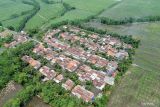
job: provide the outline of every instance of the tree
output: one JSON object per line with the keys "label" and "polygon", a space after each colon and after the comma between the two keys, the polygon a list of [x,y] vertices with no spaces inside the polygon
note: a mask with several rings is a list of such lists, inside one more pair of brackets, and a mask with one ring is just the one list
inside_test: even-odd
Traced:
{"label": "tree", "polygon": [[22,73],[18,73],[15,77],[15,80],[19,83],[23,85],[23,84],[27,83],[28,80],[29,82],[29,78],[27,73],[23,72]]}
{"label": "tree", "polygon": [[30,37],[32,37],[39,32],[39,29],[37,28],[33,29],[28,30],[27,34],[28,33]]}
{"label": "tree", "polygon": [[15,28],[12,26],[11,26],[6,27],[10,30],[15,31]]}
{"label": "tree", "polygon": [[0,26],[2,26],[2,23],[0,21]]}
{"label": "tree", "polygon": [[12,99],[8,101],[9,102],[5,104],[4,107],[20,107],[20,103],[21,103],[19,98],[15,98],[17,99]]}

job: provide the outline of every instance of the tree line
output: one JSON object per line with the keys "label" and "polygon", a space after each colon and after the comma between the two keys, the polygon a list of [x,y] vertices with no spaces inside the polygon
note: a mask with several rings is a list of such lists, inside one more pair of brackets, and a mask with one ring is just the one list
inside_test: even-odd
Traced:
{"label": "tree line", "polygon": [[101,20],[99,21],[103,24],[112,25],[120,25],[136,22],[151,22],[160,21],[160,16],[147,16],[140,18],[136,18],[130,17],[118,20],[116,20],[104,17],[96,17],[95,19]]}

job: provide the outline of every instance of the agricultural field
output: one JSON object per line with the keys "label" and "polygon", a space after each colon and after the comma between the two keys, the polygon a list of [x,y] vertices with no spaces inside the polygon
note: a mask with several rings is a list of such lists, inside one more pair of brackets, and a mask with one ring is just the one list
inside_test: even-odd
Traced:
{"label": "agricultural field", "polygon": [[[21,27],[25,29],[26,30],[34,28],[44,28],[56,23],[67,20],[71,20],[73,21],[77,19],[85,19],[89,17],[97,14],[103,10],[109,8],[109,6],[110,6],[117,2],[116,0],[101,0],[100,2],[96,0],[86,0],[88,1],[82,0],[66,0],[61,3],[61,0],[49,0],[52,2],[50,3],[46,3],[47,0],[5,0],[0,0],[0,13],[2,17],[0,17],[0,21],[5,27],[12,26],[13,26],[15,30],[19,31]],[[64,3],[68,4],[68,6],[72,7],[75,9],[69,10],[65,9],[65,8],[63,4]],[[34,14],[32,13],[35,9],[35,6],[39,6],[37,7],[37,11]],[[24,19],[27,18],[28,18],[28,20]],[[26,14],[21,14],[24,13]]]}
{"label": "agricultural field", "polygon": [[0,0],[0,12],[1,18],[0,16],[0,21],[4,22],[10,19],[13,19],[11,18],[15,15],[21,15],[21,13],[25,11],[33,9],[32,8],[32,6],[22,3],[22,1],[20,0]]}
{"label": "agricultural field", "polygon": [[39,0],[38,1],[39,5],[40,3],[40,8],[41,8],[37,13],[37,14],[30,19],[26,24],[25,29],[30,29],[39,27],[46,23],[50,20],[55,18],[56,17],[60,16],[60,15],[63,11],[64,8],[62,4],[58,3],[54,4],[47,4]]}
{"label": "agricultural field", "polygon": [[160,13],[159,14],[160,5],[159,7],[160,1],[158,0],[119,0],[119,3],[118,3],[114,6],[111,8],[106,10],[99,15],[99,17],[105,17],[117,20],[126,18],[131,17],[135,18],[139,18],[147,16],[156,16],[158,15],[159,17]]}
{"label": "agricultural field", "polygon": [[160,41],[160,31],[159,33],[160,26],[160,22],[156,22],[158,23],[135,23],[128,25],[110,26],[102,25],[97,23],[87,24],[93,27],[98,27],[98,28],[107,30],[110,32],[116,32],[122,34],[132,35],[136,38],[137,38],[141,39],[141,43],[140,47],[136,50],[136,53],[133,64],[120,83],[115,88],[112,93],[111,98],[109,103],[109,107],[137,107],[141,106],[143,107],[147,106],[152,107],[159,107],[160,105],[160,92],[159,94],[160,88],[160,82],[159,84],[160,78],[160,72],[159,74],[160,68],[159,69],[160,63]]}
{"label": "agricultural field", "polygon": [[54,24],[62,21],[69,20],[73,21],[74,20],[81,19],[85,19],[91,16],[95,15],[104,10],[110,8],[110,6],[118,2],[119,1],[113,0],[101,0],[100,2],[96,0],[86,0],[88,1],[84,0],[65,0],[66,3],[71,5],[71,6],[75,7],[75,9],[70,11],[66,13],[62,16],[50,21],[48,22],[50,23],[46,23],[43,27],[47,27],[51,25],[52,24]]}

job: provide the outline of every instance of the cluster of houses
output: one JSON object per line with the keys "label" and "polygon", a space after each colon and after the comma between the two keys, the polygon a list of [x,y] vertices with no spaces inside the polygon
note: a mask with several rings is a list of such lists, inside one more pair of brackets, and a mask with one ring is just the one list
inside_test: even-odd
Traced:
{"label": "cluster of houses", "polygon": [[[107,72],[109,76],[114,75],[116,70],[118,67],[118,63],[115,63],[113,64],[114,61],[110,61],[97,55],[96,55],[89,51],[85,51],[83,48],[79,47],[71,47],[69,44],[65,44],[61,42],[61,41],[54,37],[54,35],[46,35],[44,38],[45,42],[49,45],[53,47],[54,47],[55,50],[62,50],[64,55],[71,56],[75,59],[78,60],[85,62],[85,61],[95,65],[95,66],[100,67],[104,67],[108,70],[105,71]],[[70,66],[66,66],[69,64],[67,63],[63,63],[66,62],[70,62],[63,56],[62,55],[60,59],[58,59],[58,62],[61,66],[62,64],[62,67],[67,69],[67,70],[71,71],[72,70],[67,68]],[[128,54],[125,50],[117,52],[116,56],[119,57],[124,58],[128,56]],[[80,64],[76,61],[72,60],[72,63],[70,63],[70,65],[73,69],[72,71],[76,69],[76,67]],[[94,34],[88,36],[91,37],[94,39],[98,39],[98,35]],[[64,34],[66,33],[67,32],[63,33],[60,33],[61,36],[62,34],[68,37],[70,37],[68,34],[68,32],[66,35]],[[58,28],[57,30],[53,30],[53,32],[60,32],[60,31]],[[112,47],[110,44],[109,48],[110,46],[111,48],[108,49],[115,50],[117,49],[113,48]],[[53,60],[52,63],[56,62],[54,58]],[[55,33],[50,33],[53,34],[57,34]],[[74,65],[73,63],[74,61],[75,63]],[[109,52],[110,54],[110,51],[106,51]],[[78,31],[77,29],[76,32]],[[85,40],[87,40],[86,38]],[[97,42],[96,44],[98,44]],[[69,61],[69,58],[68,59]]]}
{"label": "cluster of houses", "polygon": [[[70,40],[72,42],[79,41],[79,43],[85,45],[85,47],[86,47],[90,50],[95,51],[99,51],[105,53],[109,56],[115,57],[119,59],[124,59],[122,58],[128,57],[128,53],[123,50],[123,49],[128,48],[132,48],[132,46],[128,44],[126,44],[120,41],[120,40],[109,35],[104,35],[104,36],[100,38],[99,35],[100,34],[89,34],[87,35],[85,32],[80,30],[80,29],[75,27],[71,27],[69,31],[67,32],[63,32],[59,34],[61,38],[63,38],[65,40]],[[87,36],[88,37],[82,37],[84,36],[80,37],[75,34],[79,34],[78,33],[82,35],[82,34]],[[116,49],[118,48],[123,48],[121,49]],[[67,26],[63,27],[66,28],[67,28]],[[75,33],[72,33],[73,32]]]}
{"label": "cluster of houses", "polygon": [[[56,82],[57,83],[61,83],[62,81],[63,79],[64,81],[64,77],[63,75],[58,73],[50,68],[46,66],[42,66],[41,68],[41,63],[38,61],[29,56],[26,55],[21,58],[21,59],[26,62],[30,64],[29,65],[38,70],[39,68],[39,72],[44,76],[46,77],[42,80],[44,81],[48,80],[52,80]],[[62,82],[62,87],[67,90],[71,91],[71,93],[79,98],[81,98],[85,101],[88,102],[93,100],[94,98],[94,93],[91,93],[93,92],[87,90],[82,86],[79,85],[75,86],[75,84],[72,80],[68,79],[63,83]]]}
{"label": "cluster of houses", "polygon": [[13,38],[15,40],[10,43],[5,43],[4,46],[8,48],[12,48],[16,46],[21,43],[27,42],[29,38],[28,37],[26,34],[21,33],[17,35],[14,35]]}
{"label": "cluster of houses", "polygon": [[[33,50],[33,52],[37,54],[42,56],[49,61],[51,65],[57,64],[61,66],[64,70],[69,72],[72,74],[73,72],[77,74],[78,78],[82,83],[86,83],[87,81],[91,81],[96,89],[101,91],[101,93],[103,89],[107,84],[109,85],[113,85],[114,83],[114,77],[116,73],[118,66],[118,61],[128,57],[128,53],[124,50],[127,48],[132,48],[130,45],[123,43],[119,40],[108,35],[99,38],[99,34],[87,34],[87,32],[83,31],[81,31],[81,29],[73,27],[64,26],[62,27],[66,29],[65,30],[57,29],[50,31],[48,31],[44,37],[44,43],[47,43],[48,46],[46,48],[42,43],[38,43]],[[90,91],[85,88],[85,85],[75,85],[74,81],[68,78],[64,78],[63,73],[60,73],[56,72],[56,69],[51,68],[41,64],[39,61],[35,60],[31,57],[26,55],[22,57],[22,60],[26,62],[31,66],[39,71],[44,77],[43,81],[49,80],[53,80],[57,83],[61,83],[63,88],[67,90],[71,91],[71,93],[79,98],[82,98],[84,101],[89,102],[93,100],[97,95],[93,92]],[[109,56],[111,56],[117,58],[119,60],[114,60],[110,61],[109,60],[95,54],[96,51],[105,53]],[[68,43],[64,42],[69,41],[74,44],[77,40],[80,43],[76,45],[80,45],[82,44],[90,50],[88,51],[82,48],[84,47],[78,46],[74,47],[67,42]],[[96,70],[90,67],[88,63],[90,63],[98,67],[105,68],[106,68],[106,72],[102,71]],[[21,35],[18,39],[14,39],[18,41],[21,38],[23,42],[24,40]],[[79,35],[87,36],[83,38]],[[61,38],[65,40],[65,41],[61,40]]]}
{"label": "cluster of houses", "polygon": [[29,56],[26,55],[22,57],[22,60],[28,63],[29,63],[29,65],[36,69],[37,69],[41,67],[41,63],[38,61]]}
{"label": "cluster of houses", "polygon": [[[57,63],[64,69],[65,69],[70,72],[75,72],[78,76],[80,81],[82,82],[91,81],[96,88],[100,90],[102,90],[105,86],[106,84],[113,85],[114,83],[114,79],[112,77],[108,77],[104,72],[91,69],[90,67],[84,64],[82,66],[81,63],[79,61],[72,59],[64,55],[59,55],[54,51],[51,50],[51,48],[45,48],[42,44],[37,44],[33,50],[33,52],[39,55],[41,55],[45,58],[46,58],[47,60],[46,55],[51,56],[49,57],[53,59],[48,59],[51,63],[52,64]],[[62,74],[59,74],[57,77],[57,73],[49,68],[45,66],[42,66],[39,71],[46,77],[45,80],[51,80],[53,79],[56,83],[60,83],[63,79],[64,78]],[[71,89],[71,88],[74,83],[70,81],[69,80],[66,84],[62,84],[63,87],[65,87],[65,89]],[[67,84],[73,84],[71,86]],[[48,50],[48,53],[45,51]],[[83,90],[84,86],[81,90]],[[85,98],[87,97],[81,96]],[[77,95],[76,93],[75,95]],[[48,55],[49,54],[51,55]],[[75,91],[74,92],[75,94]]]}

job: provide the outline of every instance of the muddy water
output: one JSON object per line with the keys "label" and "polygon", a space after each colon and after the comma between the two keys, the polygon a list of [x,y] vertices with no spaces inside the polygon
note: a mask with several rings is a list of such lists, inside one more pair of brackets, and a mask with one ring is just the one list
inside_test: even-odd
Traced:
{"label": "muddy water", "polygon": [[32,100],[24,107],[52,107],[42,101],[41,99],[36,96],[32,98]]}
{"label": "muddy water", "polygon": [[2,106],[9,100],[13,98],[14,98],[14,97],[23,87],[20,85],[12,81],[7,84],[6,88],[2,89],[0,93],[0,107],[4,107]]}

